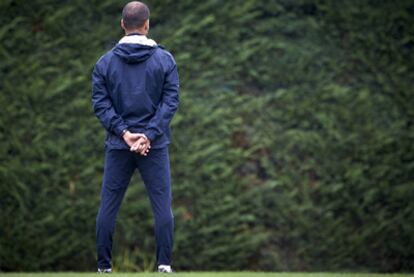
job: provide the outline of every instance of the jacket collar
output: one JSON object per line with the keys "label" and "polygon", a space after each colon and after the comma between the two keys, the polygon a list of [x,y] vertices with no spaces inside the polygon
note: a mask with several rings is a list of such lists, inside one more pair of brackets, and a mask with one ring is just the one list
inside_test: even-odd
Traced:
{"label": "jacket collar", "polygon": [[123,37],[118,43],[124,43],[137,44],[149,46],[153,47],[157,46],[157,44],[154,40],[150,39],[148,39],[145,35],[133,34],[132,35],[128,35]]}

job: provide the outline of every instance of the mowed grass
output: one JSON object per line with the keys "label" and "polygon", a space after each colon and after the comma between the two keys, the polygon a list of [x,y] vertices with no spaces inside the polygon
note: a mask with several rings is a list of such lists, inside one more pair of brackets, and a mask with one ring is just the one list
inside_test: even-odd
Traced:
{"label": "mowed grass", "polygon": [[[178,273],[171,275],[175,277],[384,277],[388,276],[397,277],[414,277],[414,274],[381,274],[359,273],[277,273],[255,272],[186,272],[184,273]],[[0,276],[9,277],[56,277],[96,277],[98,273],[73,273],[67,272],[69,273],[0,273]],[[153,273],[112,273],[109,277],[143,277],[166,276],[170,276],[165,274]]]}

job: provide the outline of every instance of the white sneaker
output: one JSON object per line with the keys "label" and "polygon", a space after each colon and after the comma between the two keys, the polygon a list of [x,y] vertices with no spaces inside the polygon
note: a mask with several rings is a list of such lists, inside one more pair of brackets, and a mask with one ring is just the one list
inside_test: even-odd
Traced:
{"label": "white sneaker", "polygon": [[112,269],[110,268],[106,269],[102,269],[98,268],[98,272],[96,273],[112,273]]}
{"label": "white sneaker", "polygon": [[158,268],[158,272],[161,273],[175,273],[172,269],[170,265],[159,265]]}

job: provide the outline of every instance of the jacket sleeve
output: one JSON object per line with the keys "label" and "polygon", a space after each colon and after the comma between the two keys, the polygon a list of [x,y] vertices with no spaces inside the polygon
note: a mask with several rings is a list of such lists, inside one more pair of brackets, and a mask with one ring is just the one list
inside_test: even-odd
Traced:
{"label": "jacket sleeve", "polygon": [[155,114],[149,122],[146,127],[144,133],[150,141],[154,141],[158,137],[162,135],[168,127],[178,107],[179,103],[179,78],[176,64],[174,60],[172,60],[173,62],[171,67],[166,73],[163,86],[161,100],[158,106]]}
{"label": "jacket sleeve", "polygon": [[100,69],[97,64],[94,69],[92,75],[92,99],[93,109],[95,114],[101,122],[107,131],[116,134],[117,136],[122,137],[123,130],[127,129],[128,125],[124,121],[120,115],[118,115],[114,107],[111,99],[108,92],[106,84],[104,75],[100,71]]}

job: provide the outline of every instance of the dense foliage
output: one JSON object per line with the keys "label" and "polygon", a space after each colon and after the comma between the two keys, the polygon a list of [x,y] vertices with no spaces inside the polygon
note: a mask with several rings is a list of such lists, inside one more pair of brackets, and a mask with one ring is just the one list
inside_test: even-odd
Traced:
{"label": "dense foliage", "polygon": [[[414,55],[414,1],[326,1],[322,0],[232,1],[147,1],[151,9],[151,36],[173,53],[179,66],[181,81],[181,106],[173,122],[174,143],[170,147],[173,181],[174,211],[176,220],[175,267],[180,270],[236,270],[319,271],[325,270],[414,271]],[[95,270],[94,229],[102,177],[104,130],[92,113],[90,101],[90,74],[95,61],[123,35],[118,23],[124,1],[101,1],[1,0],[0,8],[0,271],[41,270]],[[151,270],[155,264],[151,210],[141,181],[137,175],[130,185],[121,210],[115,237],[114,264],[118,270]]]}

